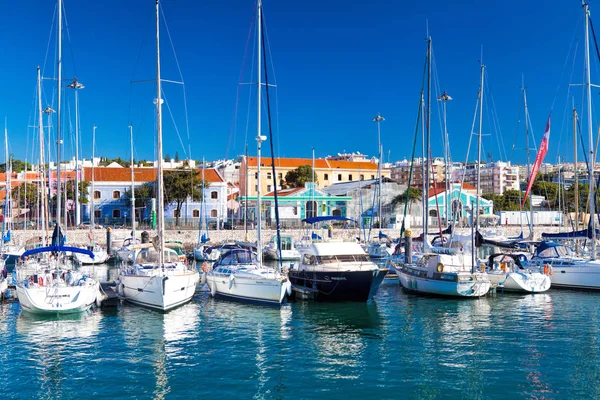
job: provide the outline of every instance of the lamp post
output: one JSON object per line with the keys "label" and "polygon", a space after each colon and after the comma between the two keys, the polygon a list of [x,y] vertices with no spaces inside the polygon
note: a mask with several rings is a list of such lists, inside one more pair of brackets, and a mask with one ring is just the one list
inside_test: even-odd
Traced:
{"label": "lamp post", "polygon": [[372,120],[377,123],[378,145],[378,154],[379,152],[378,159],[379,159],[378,166],[378,219],[379,229],[382,229],[381,209],[382,181],[382,148],[380,134],[380,123],[385,120],[382,116],[378,112],[378,115]]}
{"label": "lamp post", "polygon": [[445,213],[446,223],[449,224],[449,192],[450,186],[449,177],[453,173],[449,169],[450,158],[449,149],[449,145],[447,128],[446,107],[446,103],[453,99],[444,91],[442,95],[438,97],[438,101],[442,101],[443,109],[444,150],[445,168],[445,187],[446,191],[445,196]]}
{"label": "lamp post", "polygon": [[78,93],[79,89],[83,89],[85,86],[78,82],[77,78],[75,77],[72,83],[66,87],[69,88],[74,89],[75,95],[75,176],[74,199],[75,221],[75,225],[77,226],[81,223],[80,218],[79,195],[79,150],[79,122],[78,99]]}

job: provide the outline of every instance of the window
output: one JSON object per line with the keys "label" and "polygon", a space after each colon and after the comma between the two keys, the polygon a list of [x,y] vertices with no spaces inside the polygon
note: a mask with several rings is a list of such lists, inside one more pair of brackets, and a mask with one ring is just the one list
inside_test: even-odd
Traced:
{"label": "window", "polygon": [[255,175],[255,179],[258,179],[258,172],[256,172]]}
{"label": "window", "polygon": [[255,191],[258,191],[258,185],[255,185]]}
{"label": "window", "polygon": [[327,180],[325,181],[329,180],[329,178],[328,174],[324,174],[324,180]]}
{"label": "window", "polygon": [[216,209],[212,209],[210,212],[210,216],[211,218],[215,218],[219,215],[218,214]]}
{"label": "window", "polygon": [[350,181],[352,181],[353,178],[352,174],[349,174],[348,179]]}
{"label": "window", "polygon": [[282,173],[278,173],[278,178],[279,180],[283,179],[283,177]]}
{"label": "window", "polygon": [[173,216],[174,218],[178,218],[181,217],[181,211],[176,209],[176,210],[173,211]]}
{"label": "window", "polygon": [[218,199],[218,192],[216,191],[211,191],[210,198],[213,199]]}
{"label": "window", "polygon": [[371,179],[375,179],[375,175],[371,175]]}
{"label": "window", "polygon": [[198,209],[194,209],[192,213],[192,217],[195,218],[199,218],[200,216],[200,211]]}
{"label": "window", "polygon": [[272,186],[271,185],[267,185],[267,192],[271,192],[272,188]]}
{"label": "window", "polygon": [[101,192],[97,190],[95,191],[94,192],[94,199],[100,199],[101,197]]}
{"label": "window", "polygon": [[114,192],[113,190],[112,197],[114,199],[120,199],[121,195],[121,192],[117,190],[115,190]]}
{"label": "window", "polygon": [[102,215],[102,214],[101,210],[95,210],[94,213],[94,217],[97,219],[101,219]]}
{"label": "window", "polygon": [[316,217],[317,215],[317,205],[316,201],[307,201],[306,204],[306,216],[307,218]]}
{"label": "window", "polygon": [[429,216],[433,218],[437,218],[438,215],[437,210],[433,209],[435,210],[429,210]]}
{"label": "window", "polygon": [[268,173],[267,174],[267,179],[272,179],[272,176],[270,172]]}
{"label": "window", "polygon": [[118,209],[114,209],[112,212],[112,217],[115,219],[121,218],[121,211]]}
{"label": "window", "polygon": [[364,180],[364,174],[362,174],[361,173],[360,178],[361,181]]}
{"label": "window", "polygon": [[341,181],[342,179],[342,174],[338,174],[338,181]]}

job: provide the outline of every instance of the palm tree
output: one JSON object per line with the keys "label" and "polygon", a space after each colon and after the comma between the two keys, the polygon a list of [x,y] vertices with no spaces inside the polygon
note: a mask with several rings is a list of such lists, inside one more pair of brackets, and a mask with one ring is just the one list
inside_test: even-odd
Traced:
{"label": "palm tree", "polygon": [[403,193],[396,196],[392,199],[391,204],[393,209],[395,210],[397,206],[401,204],[405,204],[408,199],[409,214],[410,212],[410,208],[412,204],[421,201],[422,197],[422,191],[420,188],[408,187]]}

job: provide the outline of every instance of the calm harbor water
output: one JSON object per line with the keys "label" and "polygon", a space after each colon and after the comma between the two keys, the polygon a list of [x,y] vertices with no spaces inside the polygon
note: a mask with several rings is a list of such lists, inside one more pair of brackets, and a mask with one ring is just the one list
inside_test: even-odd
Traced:
{"label": "calm harbor water", "polygon": [[7,399],[106,399],[125,398],[148,399],[234,398],[299,399],[407,398],[414,399],[567,399],[600,398],[600,294],[562,291],[533,295],[500,295],[474,300],[454,300],[419,297],[403,293],[396,281],[385,281],[374,301],[367,304],[325,304],[302,302],[271,308],[212,299],[206,292],[198,293],[191,303],[165,314],[127,305],[110,312],[97,310],[77,317],[36,317],[22,312],[17,301],[0,306],[0,392]]}

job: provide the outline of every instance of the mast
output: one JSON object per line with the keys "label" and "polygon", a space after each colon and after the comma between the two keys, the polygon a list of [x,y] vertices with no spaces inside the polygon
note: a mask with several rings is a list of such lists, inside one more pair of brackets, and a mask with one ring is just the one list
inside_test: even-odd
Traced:
{"label": "mast", "polygon": [[[244,223],[245,237],[245,241],[249,241],[248,234],[247,216],[248,210],[248,186],[249,188],[248,181],[249,177],[248,170],[248,145],[246,142],[245,151],[245,160],[246,164],[245,175],[245,190],[244,213]],[[203,160],[203,169],[204,167],[204,158]],[[204,180],[204,175],[202,179]]]}
{"label": "mast", "polygon": [[585,84],[587,92],[588,147],[589,154],[588,161],[588,176],[589,184],[588,205],[590,212],[590,222],[589,226],[592,235],[591,242],[592,247],[591,252],[591,260],[596,260],[596,224],[595,220],[596,216],[595,191],[594,171],[595,157],[593,144],[591,92],[590,71],[589,22],[590,15],[588,3],[583,3],[585,18],[585,70],[586,80]]}
{"label": "mast", "polygon": [[94,203],[95,195],[95,147],[96,127],[94,124],[92,135],[92,160],[91,175],[92,173],[91,180],[91,202],[90,207],[91,211],[90,220],[90,231],[93,235],[95,228],[95,207]]}
{"label": "mast", "polygon": [[[531,156],[530,151],[531,151],[529,143],[529,118],[527,100],[526,94],[526,90],[524,85],[522,85],[523,98],[524,102],[525,129],[526,137],[526,143],[527,165],[527,176],[531,176]],[[530,196],[529,211],[529,222],[530,234],[533,234],[533,202]]]}
{"label": "mast", "polygon": [[7,222],[9,218],[12,218],[12,210],[10,210],[10,198],[11,194],[10,185],[11,185],[10,180],[11,169],[10,167],[9,158],[7,133],[6,118],[5,119],[4,137],[5,151],[5,195],[4,216],[2,226],[2,243],[4,243],[6,235],[6,230],[10,228],[7,227]]}
{"label": "mast", "polygon": [[474,221],[472,222],[477,230],[479,226],[480,198],[480,177],[481,179],[480,172],[482,139],[483,98],[484,92],[484,77],[485,65],[481,64],[480,88],[479,95],[479,118],[477,158],[476,198],[476,213]]}
{"label": "mast", "polygon": [[202,191],[201,195],[202,203],[202,212],[201,225],[203,229],[207,232],[206,215],[206,205],[204,195],[205,170],[205,160],[203,155],[202,164]]}
{"label": "mast", "polygon": [[156,67],[157,75],[156,79],[157,91],[156,105],[157,109],[157,144],[158,166],[158,192],[157,221],[159,255],[158,259],[159,267],[164,268],[164,256],[163,252],[164,236],[164,204],[163,181],[163,164],[162,156],[163,152],[162,133],[162,105],[161,90],[160,59],[160,43],[159,26],[160,22],[159,15],[159,0],[156,0]]}
{"label": "mast", "polygon": [[134,157],[133,136],[132,125],[129,125],[130,135],[131,167],[131,210],[132,232],[132,236],[135,244],[135,226],[136,222],[135,213],[135,194],[134,163]]}
{"label": "mast", "polygon": [[425,174],[425,190],[422,194],[425,199],[424,232],[424,242],[427,238],[429,220],[428,199],[429,185],[430,161],[429,157],[430,153],[430,133],[431,105],[431,60],[432,40],[430,36],[428,39],[427,60],[427,79],[428,83],[427,88],[427,100],[426,129],[425,147],[424,151],[425,159],[425,166],[424,170]]}
{"label": "mast", "polygon": [[74,89],[75,95],[75,177],[74,198],[75,220],[75,225],[78,226],[81,222],[80,214],[79,195],[79,111],[78,107],[79,103],[78,98],[78,93],[79,89],[83,89],[85,86],[78,82],[77,78],[75,77],[72,83],[67,86],[69,88]]}
{"label": "mast", "polygon": [[578,183],[579,185],[578,172],[578,168],[577,133],[577,123],[578,117],[577,113],[576,108],[573,108],[573,125],[574,163],[575,192],[574,194],[575,208],[575,231],[579,231],[579,190]]}
{"label": "mast", "polygon": [[61,113],[62,65],[62,0],[58,0],[58,32],[57,43],[58,41],[57,67],[57,139],[56,143],[57,147],[56,161],[57,165],[57,179],[56,224],[60,226],[61,212],[61,177],[60,173],[61,151]]}
{"label": "mast", "polygon": [[43,229],[42,242],[42,246],[46,246],[46,242],[48,231],[48,206],[46,194],[45,170],[44,149],[44,140],[43,117],[41,91],[41,73],[39,65],[37,68],[37,81],[38,103],[38,115],[39,135],[40,157],[39,165],[41,204],[41,216],[42,220],[41,227]]}
{"label": "mast", "polygon": [[450,186],[449,177],[451,177],[450,164],[449,166],[450,161],[449,142],[447,128],[446,103],[453,99],[447,94],[445,90],[442,95],[438,97],[438,101],[442,101],[443,109],[443,128],[444,150],[444,157],[445,193],[445,214],[446,224],[449,225],[449,209],[450,207],[449,202],[449,198]]}
{"label": "mast", "polygon": [[372,120],[377,123],[378,143],[378,157],[379,159],[378,166],[378,218],[379,230],[383,229],[382,228],[381,211],[381,207],[382,173],[382,162],[383,162],[382,158],[383,156],[382,151],[382,147],[380,133],[380,123],[385,120],[382,116],[378,112],[378,115]]}
{"label": "mast", "polygon": [[257,5],[257,49],[258,53],[257,58],[257,134],[256,138],[257,142],[257,206],[256,213],[258,217],[257,234],[257,256],[258,260],[262,265],[262,253],[261,230],[261,222],[262,218],[261,209],[261,143],[266,140],[266,136],[261,136],[261,79],[262,75],[261,66],[261,25],[262,1],[258,0]]}

